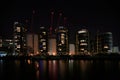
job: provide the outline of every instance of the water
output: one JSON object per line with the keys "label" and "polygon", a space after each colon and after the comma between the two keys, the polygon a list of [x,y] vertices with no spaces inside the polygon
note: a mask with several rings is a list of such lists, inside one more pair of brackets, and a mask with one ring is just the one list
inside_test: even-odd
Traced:
{"label": "water", "polygon": [[0,60],[0,80],[120,80],[120,61],[111,61],[107,60],[103,61],[83,60],[41,60],[37,61],[27,60]]}

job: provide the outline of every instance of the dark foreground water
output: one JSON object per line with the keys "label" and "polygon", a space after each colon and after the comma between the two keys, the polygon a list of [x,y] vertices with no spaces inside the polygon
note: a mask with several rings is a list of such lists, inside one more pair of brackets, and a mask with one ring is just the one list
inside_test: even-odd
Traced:
{"label": "dark foreground water", "polygon": [[103,61],[83,60],[41,60],[37,61],[25,60],[0,60],[0,80],[120,80],[120,61],[111,61],[107,60]]}

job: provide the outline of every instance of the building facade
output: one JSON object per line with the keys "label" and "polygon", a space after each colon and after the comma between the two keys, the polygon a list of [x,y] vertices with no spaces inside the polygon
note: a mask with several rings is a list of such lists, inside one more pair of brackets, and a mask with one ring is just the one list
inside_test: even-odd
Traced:
{"label": "building facade", "polygon": [[113,42],[112,33],[110,32],[106,32],[102,33],[97,33],[96,37],[96,41],[95,46],[96,46],[95,51],[97,54],[100,53],[108,53],[112,52]]}
{"label": "building facade", "polygon": [[57,55],[56,46],[56,35],[54,34],[50,35],[49,34],[48,41],[48,55],[51,55],[56,56]]}
{"label": "building facade", "polygon": [[42,56],[43,55],[47,55],[48,51],[48,32],[46,28],[44,27],[40,27],[40,30],[38,36],[38,42],[39,46],[38,44],[39,52]]}
{"label": "building facade", "polygon": [[110,32],[104,32],[106,33],[102,33],[101,36],[101,41],[102,45],[101,43],[102,51],[103,53],[107,53],[112,52],[113,42],[112,33]]}
{"label": "building facade", "polygon": [[26,34],[27,30],[24,25],[18,22],[14,22],[14,26],[13,39],[14,50],[13,55],[26,55],[27,54],[27,50],[26,39]]}
{"label": "building facade", "polygon": [[69,53],[69,49],[68,38],[68,29],[63,26],[58,26],[60,27],[56,28],[56,43],[57,47],[56,45],[57,49],[57,54],[60,55],[67,55]]}
{"label": "building facade", "polygon": [[39,53],[38,48],[38,34],[34,34],[30,33],[28,34],[27,35],[27,54],[30,55],[37,55]]}
{"label": "building facade", "polygon": [[90,48],[89,37],[89,33],[87,29],[82,29],[78,31],[77,30],[76,37],[76,54],[79,55],[88,55],[89,53]]}

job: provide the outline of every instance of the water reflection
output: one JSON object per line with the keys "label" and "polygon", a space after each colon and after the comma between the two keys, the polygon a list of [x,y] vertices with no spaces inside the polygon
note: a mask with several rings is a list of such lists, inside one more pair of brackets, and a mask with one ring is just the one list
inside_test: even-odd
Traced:
{"label": "water reflection", "polygon": [[9,78],[7,79],[18,80],[51,80],[84,80],[99,80],[103,79],[110,80],[116,80],[120,79],[119,77],[120,71],[120,61],[111,61],[107,60],[103,61],[89,60],[41,60],[37,61],[27,60],[15,60],[9,61],[5,60],[1,60],[0,63],[0,79],[5,78],[2,80]]}

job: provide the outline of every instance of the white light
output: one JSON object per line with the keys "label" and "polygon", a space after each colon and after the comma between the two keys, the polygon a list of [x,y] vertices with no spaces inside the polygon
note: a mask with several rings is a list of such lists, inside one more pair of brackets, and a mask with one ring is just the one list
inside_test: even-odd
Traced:
{"label": "white light", "polygon": [[78,33],[86,33],[86,30],[81,30],[83,31],[78,31]]}
{"label": "white light", "polygon": [[20,45],[17,45],[17,48],[20,48]]}
{"label": "white light", "polygon": [[19,27],[17,27],[17,32],[20,32],[21,30],[21,28]]}
{"label": "white light", "polygon": [[105,49],[108,49],[108,46],[104,46]]}
{"label": "white light", "polygon": [[40,29],[44,29],[46,27],[41,26],[43,27],[40,27]]}
{"label": "white light", "polygon": [[79,45],[87,45],[87,43],[82,43]]}
{"label": "white light", "polygon": [[80,42],[85,42],[85,40],[80,40]]}
{"label": "white light", "polygon": [[83,51],[84,51],[84,48],[79,49]]}

